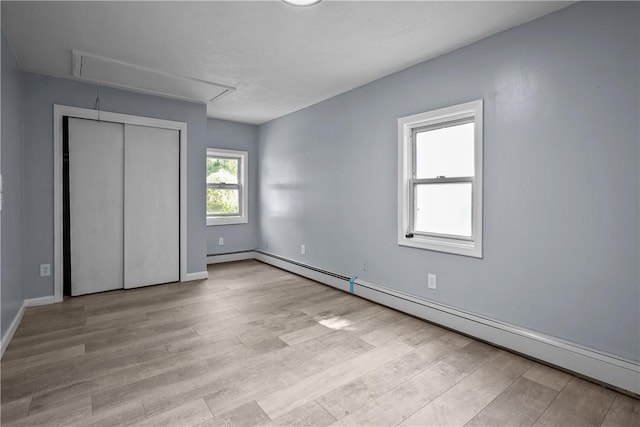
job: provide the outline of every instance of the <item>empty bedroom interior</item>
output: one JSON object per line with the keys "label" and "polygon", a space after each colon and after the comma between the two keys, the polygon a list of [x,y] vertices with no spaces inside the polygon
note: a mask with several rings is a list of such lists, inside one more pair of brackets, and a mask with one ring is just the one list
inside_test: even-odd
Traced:
{"label": "empty bedroom interior", "polygon": [[640,425],[640,6],[639,2],[374,2],[325,0],[303,8],[283,2],[2,2],[1,72],[1,423],[11,425]]}

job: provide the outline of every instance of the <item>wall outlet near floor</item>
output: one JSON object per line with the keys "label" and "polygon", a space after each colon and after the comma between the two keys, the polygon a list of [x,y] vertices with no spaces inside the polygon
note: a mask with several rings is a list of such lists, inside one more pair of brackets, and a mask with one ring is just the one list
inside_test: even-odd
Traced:
{"label": "wall outlet near floor", "polygon": [[437,289],[437,284],[436,275],[434,274],[428,274],[428,288],[431,289]]}
{"label": "wall outlet near floor", "polygon": [[305,245],[301,245],[300,249],[300,253],[303,255],[307,254],[306,253],[306,249]]}
{"label": "wall outlet near floor", "polygon": [[364,271],[368,271],[368,264],[365,260],[365,262],[363,262],[362,269]]}
{"label": "wall outlet near floor", "polygon": [[221,246],[225,245],[224,244],[224,237],[219,237],[218,245],[219,244]]}
{"label": "wall outlet near floor", "polygon": [[49,264],[41,264],[40,267],[40,277],[43,277],[50,276],[51,272],[51,265]]}

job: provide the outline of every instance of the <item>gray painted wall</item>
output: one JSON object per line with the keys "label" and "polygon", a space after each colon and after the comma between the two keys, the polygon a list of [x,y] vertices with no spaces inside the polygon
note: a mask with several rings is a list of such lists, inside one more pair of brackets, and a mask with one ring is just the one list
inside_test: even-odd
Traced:
{"label": "gray painted wall", "polygon": [[[353,274],[376,283],[633,360],[640,361],[639,182],[640,139],[638,121],[640,114],[639,3],[581,3],[395,74],[264,125],[260,127],[260,247],[271,252],[349,276]],[[397,118],[480,98],[484,99],[484,260],[397,246]],[[427,273],[438,274],[438,291],[427,290]],[[306,244],[307,255],[300,255],[300,244]],[[366,260],[369,271],[361,270]]]}
{"label": "gray painted wall", "polygon": [[14,55],[2,33],[1,38],[1,101],[2,105],[1,114],[1,169],[3,184],[1,222],[1,284],[1,336],[3,336],[21,307],[23,300],[23,283],[21,266],[22,252],[22,245],[21,238],[23,229],[22,214],[23,181],[22,176],[23,148],[23,80],[22,73]]}
{"label": "gray painted wall", "polygon": [[[258,183],[258,126],[208,118],[207,123],[207,147],[248,151],[249,163],[248,173],[249,185],[248,203],[249,207],[248,224],[207,226],[207,254],[212,255],[217,254],[256,249],[258,241],[258,205],[257,201]],[[218,246],[219,237],[224,237],[224,246]]]}
{"label": "gray painted wall", "polygon": [[[96,87],[89,84],[24,72],[25,84],[25,107],[24,158],[28,160],[24,162],[23,239],[23,277],[25,285],[25,299],[53,295],[53,276],[39,278],[39,264],[53,262],[53,104],[59,104],[92,109],[96,98]],[[206,109],[204,105],[102,87],[100,91],[101,109],[106,111],[186,122],[188,139],[187,168],[187,233],[187,272],[198,272],[206,270],[205,205],[204,156],[207,140]]]}

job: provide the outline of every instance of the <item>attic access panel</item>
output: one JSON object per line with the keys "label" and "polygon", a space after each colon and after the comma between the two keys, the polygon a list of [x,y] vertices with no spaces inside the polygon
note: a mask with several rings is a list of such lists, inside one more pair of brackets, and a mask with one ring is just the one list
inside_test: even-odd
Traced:
{"label": "attic access panel", "polygon": [[165,72],[143,67],[125,62],[72,50],[72,72],[73,76],[80,79],[98,83],[102,85],[116,87],[146,93],[199,102],[207,104],[235,90],[235,88],[207,81]]}

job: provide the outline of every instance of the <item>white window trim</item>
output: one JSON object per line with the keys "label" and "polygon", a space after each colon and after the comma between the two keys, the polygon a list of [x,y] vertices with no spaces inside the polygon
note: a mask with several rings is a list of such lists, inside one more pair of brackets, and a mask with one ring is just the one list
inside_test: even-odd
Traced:
{"label": "white window trim", "polygon": [[[478,100],[470,102],[405,117],[398,118],[398,245],[482,258],[482,216],[483,186],[482,182],[483,172],[483,100]],[[473,236],[470,241],[434,236],[415,235],[411,238],[406,237],[410,225],[412,208],[411,183],[413,168],[413,159],[412,134],[413,129],[464,118],[474,117],[475,129],[474,159],[475,169],[472,202],[472,224]]]}
{"label": "white window trim", "polygon": [[228,216],[207,216],[206,219],[207,226],[224,225],[241,224],[248,223],[248,193],[249,189],[248,182],[248,175],[247,171],[248,167],[248,152],[244,151],[212,148],[207,148],[207,157],[228,157],[240,159],[240,177],[241,181],[240,188],[240,208],[241,212],[240,215]]}

